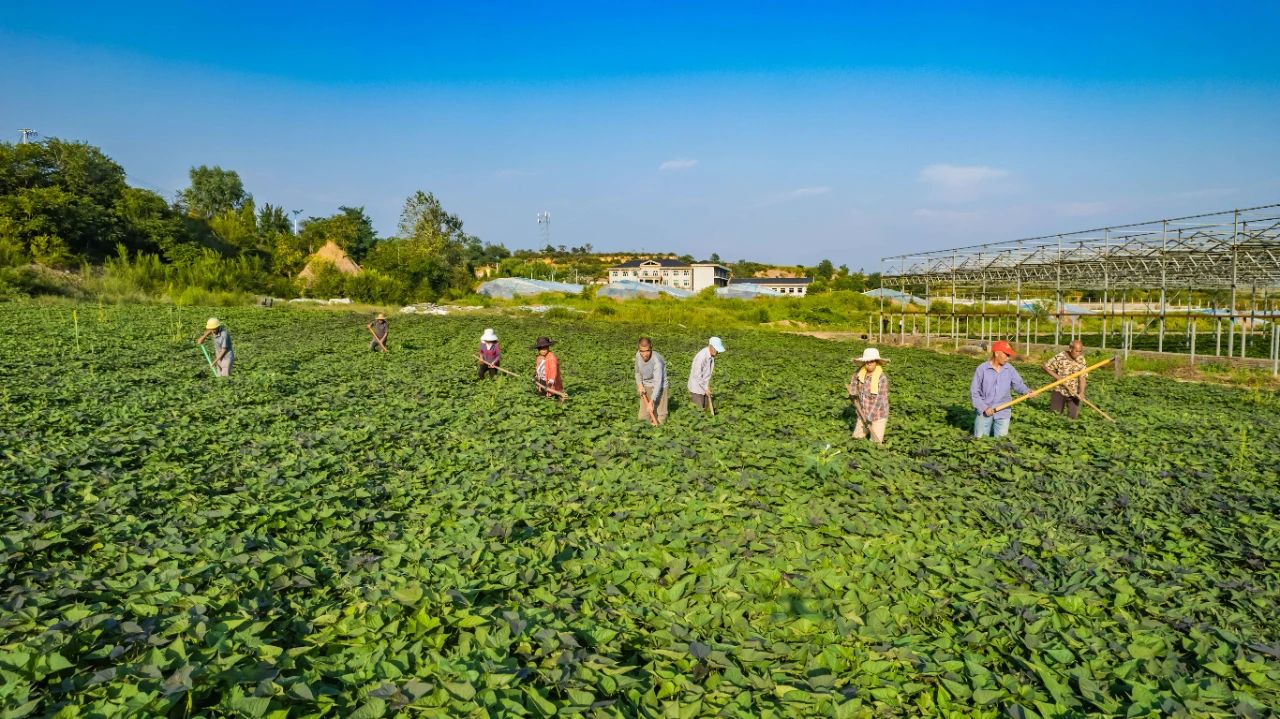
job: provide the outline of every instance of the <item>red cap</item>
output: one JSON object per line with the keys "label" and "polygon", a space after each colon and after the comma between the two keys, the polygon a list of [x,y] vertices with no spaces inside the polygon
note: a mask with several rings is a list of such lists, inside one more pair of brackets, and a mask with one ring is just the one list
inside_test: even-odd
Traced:
{"label": "red cap", "polygon": [[1001,352],[1009,356],[1016,356],[1016,353],[1008,342],[1001,340],[993,343],[991,347],[992,352]]}

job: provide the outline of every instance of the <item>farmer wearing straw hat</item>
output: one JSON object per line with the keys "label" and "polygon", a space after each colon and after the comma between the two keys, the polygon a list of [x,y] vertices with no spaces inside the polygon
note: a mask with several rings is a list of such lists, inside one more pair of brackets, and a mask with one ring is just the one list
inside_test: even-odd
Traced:
{"label": "farmer wearing straw hat", "polygon": [[655,426],[662,424],[667,418],[669,389],[667,379],[667,372],[665,360],[661,354],[653,350],[650,338],[640,337],[634,363],[635,367],[636,392],[640,399],[639,404],[638,419],[649,422]]}
{"label": "farmer wearing straw hat", "polygon": [[213,362],[217,376],[230,376],[234,355],[232,343],[229,333],[219,319],[210,317],[206,324],[206,330],[196,341],[196,345],[202,345],[204,341],[212,335],[215,354]]}
{"label": "farmer wearing straw hat", "polygon": [[501,360],[501,351],[498,338],[493,328],[486,328],[482,334],[479,350],[478,379],[483,379],[487,376],[497,377]]}
{"label": "farmer wearing straw hat", "polygon": [[694,357],[687,386],[691,396],[692,403],[701,409],[707,410],[711,403],[710,381],[714,371],[715,359],[718,354],[726,351],[720,337],[711,337],[708,341],[708,345],[698,352]]}
{"label": "farmer wearing straw hat", "polygon": [[374,321],[366,326],[373,335],[373,339],[370,342],[369,349],[372,351],[389,352],[387,345],[389,328],[387,319],[383,313],[379,313]]}
{"label": "farmer wearing straw hat", "polygon": [[554,344],[548,337],[539,337],[536,342],[531,348],[538,351],[535,370],[535,382],[538,394],[543,396],[552,397],[559,396],[562,402],[564,400],[562,379],[557,357],[549,348]]}
{"label": "farmer wearing straw hat", "polygon": [[857,415],[857,419],[853,435],[853,439],[864,439],[868,433],[874,443],[883,443],[889,412],[889,380],[883,369],[889,360],[881,357],[877,348],[865,348],[861,357],[855,360],[862,365],[852,378],[847,388]]}
{"label": "farmer wearing straw hat", "polygon": [[997,341],[992,344],[992,358],[978,367],[971,382],[971,403],[975,410],[974,437],[1006,437],[1011,416],[1011,408],[1005,408],[997,412],[995,408],[1011,400],[1011,391],[1015,390],[1020,394],[1026,394],[1031,391],[1009,361],[1016,354],[1007,341]]}

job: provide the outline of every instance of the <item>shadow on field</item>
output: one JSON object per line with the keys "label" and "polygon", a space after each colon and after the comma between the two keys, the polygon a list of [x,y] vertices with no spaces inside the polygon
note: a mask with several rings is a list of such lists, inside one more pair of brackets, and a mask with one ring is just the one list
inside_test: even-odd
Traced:
{"label": "shadow on field", "polygon": [[953,405],[946,408],[946,422],[953,427],[967,431],[972,433],[974,425],[974,411],[971,407],[963,405]]}

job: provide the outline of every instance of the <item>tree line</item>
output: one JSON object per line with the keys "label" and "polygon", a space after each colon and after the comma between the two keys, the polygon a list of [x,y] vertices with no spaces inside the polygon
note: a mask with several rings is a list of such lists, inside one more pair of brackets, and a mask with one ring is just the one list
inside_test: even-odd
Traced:
{"label": "tree line", "polygon": [[[407,197],[395,237],[379,238],[363,207],[343,206],[330,216],[309,216],[296,224],[284,206],[255,202],[236,171],[203,165],[189,169],[189,185],[170,200],[151,190],[128,185],[125,169],[91,144],[51,138],[37,143],[0,143],[0,269],[34,265],[88,275],[111,273],[114,281],[135,280],[138,291],[173,291],[175,283],[187,283],[207,289],[269,294],[284,297],[310,293],[320,296],[348,296],[359,301],[389,303],[433,300],[469,293],[475,282],[475,267],[499,262],[511,254],[503,245],[483,243],[465,230],[461,219],[444,208],[434,194],[418,191]],[[301,284],[296,278],[310,256],[327,242],[334,242],[365,270],[358,276],[346,276],[332,267],[322,267],[311,281]]]}

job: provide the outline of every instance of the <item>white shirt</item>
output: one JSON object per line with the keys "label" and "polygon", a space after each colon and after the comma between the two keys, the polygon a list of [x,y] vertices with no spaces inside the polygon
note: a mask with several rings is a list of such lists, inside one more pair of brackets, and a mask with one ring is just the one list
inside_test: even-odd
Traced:
{"label": "white shirt", "polygon": [[688,382],[688,388],[691,393],[704,395],[708,394],[711,377],[714,370],[715,358],[711,354],[710,347],[705,347],[695,355],[692,365]]}

